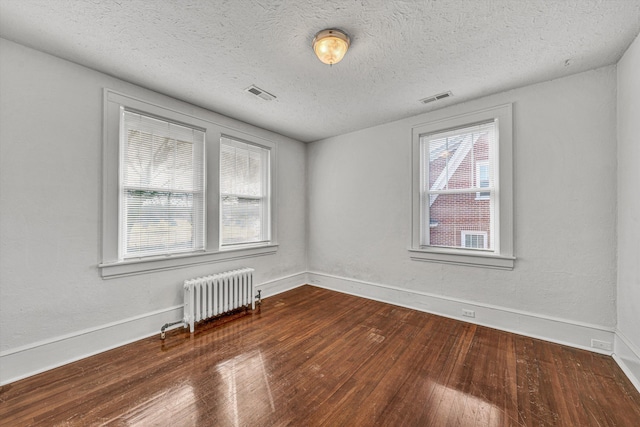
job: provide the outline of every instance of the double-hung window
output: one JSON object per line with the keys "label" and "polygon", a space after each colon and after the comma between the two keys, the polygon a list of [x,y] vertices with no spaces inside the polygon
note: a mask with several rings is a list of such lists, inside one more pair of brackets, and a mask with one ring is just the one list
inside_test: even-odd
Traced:
{"label": "double-hung window", "polygon": [[418,260],[511,269],[514,264],[513,247],[512,196],[512,141],[511,106],[507,105],[413,127],[413,216],[411,258]]}
{"label": "double-hung window", "polygon": [[119,252],[121,259],[199,251],[205,249],[205,137],[203,131],[131,111],[122,108],[120,149],[121,155],[120,191]]}
{"label": "double-hung window", "polygon": [[275,180],[277,160],[277,144],[259,136],[233,128],[235,122],[189,105],[157,94],[150,94],[152,100],[146,101],[105,89],[104,109],[102,249],[102,261],[99,266],[103,279],[234,259],[273,254],[277,251],[276,229],[277,205]]}

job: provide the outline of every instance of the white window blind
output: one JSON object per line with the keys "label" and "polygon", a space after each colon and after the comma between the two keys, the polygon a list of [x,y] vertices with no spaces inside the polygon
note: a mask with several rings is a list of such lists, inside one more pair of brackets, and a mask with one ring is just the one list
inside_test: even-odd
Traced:
{"label": "white window blind", "polygon": [[[421,136],[421,183],[422,245],[427,246],[494,250],[496,228],[495,223],[496,187],[495,161],[497,149],[496,120]],[[461,235],[461,230],[477,230],[477,235],[488,236],[481,241],[466,240]]]}
{"label": "white window blind", "polygon": [[121,142],[120,181],[119,255],[121,259],[205,250],[205,137],[203,131],[122,109],[120,138]]}
{"label": "white window blind", "polygon": [[221,223],[221,247],[229,247],[235,245],[267,243],[270,239],[270,179],[269,172],[270,150],[264,147],[223,137],[221,143],[220,189]]}

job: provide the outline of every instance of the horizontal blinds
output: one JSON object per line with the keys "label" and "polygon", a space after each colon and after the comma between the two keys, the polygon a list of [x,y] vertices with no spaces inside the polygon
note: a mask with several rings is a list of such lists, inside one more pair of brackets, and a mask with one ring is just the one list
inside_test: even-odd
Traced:
{"label": "horizontal blinds", "polygon": [[269,149],[224,137],[221,140],[220,180],[221,214],[221,246],[266,242],[269,240]]}
{"label": "horizontal blinds", "polygon": [[128,258],[203,250],[205,239],[204,214],[205,198],[204,131],[133,112],[123,110],[121,136],[121,171],[120,190],[121,210],[120,227],[121,231],[120,248],[120,258]]}

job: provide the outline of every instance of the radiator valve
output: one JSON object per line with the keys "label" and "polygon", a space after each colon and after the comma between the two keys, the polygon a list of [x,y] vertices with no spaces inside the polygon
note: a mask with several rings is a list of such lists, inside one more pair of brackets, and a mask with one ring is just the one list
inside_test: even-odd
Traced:
{"label": "radiator valve", "polygon": [[256,305],[261,305],[261,290],[256,291],[259,293],[255,296],[255,298],[257,301]]}

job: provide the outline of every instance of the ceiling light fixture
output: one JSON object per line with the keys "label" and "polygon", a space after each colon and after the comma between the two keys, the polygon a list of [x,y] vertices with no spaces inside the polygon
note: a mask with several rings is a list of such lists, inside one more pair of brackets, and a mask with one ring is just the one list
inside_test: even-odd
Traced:
{"label": "ceiling light fixture", "polygon": [[350,45],[350,39],[347,34],[340,30],[334,29],[326,29],[317,33],[313,41],[313,49],[319,60],[326,64],[331,65],[335,64],[341,61],[345,55]]}

